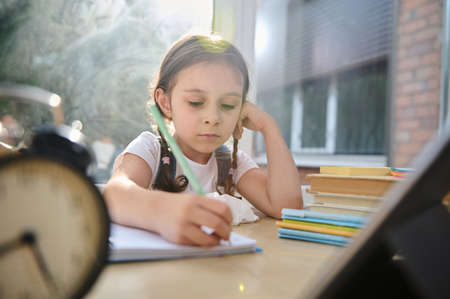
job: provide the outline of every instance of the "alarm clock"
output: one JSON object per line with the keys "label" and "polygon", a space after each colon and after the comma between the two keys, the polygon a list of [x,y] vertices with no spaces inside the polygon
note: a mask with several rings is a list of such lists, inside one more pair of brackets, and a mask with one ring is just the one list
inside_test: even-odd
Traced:
{"label": "alarm clock", "polygon": [[73,136],[81,133],[70,131],[64,134],[55,130],[48,130],[36,134],[29,148],[21,153],[14,153],[2,156],[0,160],[0,298],[79,298],[85,295],[94,283],[104,267],[108,252],[109,218],[105,203],[100,192],[87,175],[86,170],[90,160],[89,152],[81,145],[73,140]]}

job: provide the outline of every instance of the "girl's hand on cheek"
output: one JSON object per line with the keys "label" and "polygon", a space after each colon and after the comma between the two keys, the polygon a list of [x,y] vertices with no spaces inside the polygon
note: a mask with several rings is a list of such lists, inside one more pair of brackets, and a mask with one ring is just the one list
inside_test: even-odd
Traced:
{"label": "girl's hand on cheek", "polygon": [[[165,200],[160,214],[158,232],[166,239],[172,242],[185,245],[214,246],[219,244],[220,239],[228,240],[231,230],[232,215],[230,209],[225,203],[206,197],[194,194],[179,194],[178,196]],[[209,235],[201,229],[202,224],[214,230],[214,234]]]}
{"label": "girl's hand on cheek", "polygon": [[242,108],[240,119],[237,124],[234,133],[234,137],[238,139],[242,138],[243,128],[246,128],[255,131],[263,132],[269,122],[273,121],[273,119],[270,115],[260,108],[254,104],[248,101],[247,100]]}

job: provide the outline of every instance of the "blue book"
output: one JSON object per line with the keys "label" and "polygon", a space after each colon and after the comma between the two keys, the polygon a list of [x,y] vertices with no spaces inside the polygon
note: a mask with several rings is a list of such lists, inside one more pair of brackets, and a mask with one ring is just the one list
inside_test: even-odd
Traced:
{"label": "blue book", "polygon": [[305,217],[290,216],[286,215],[282,215],[282,219],[286,219],[302,221],[317,223],[321,223],[334,225],[339,226],[344,226],[351,227],[360,228],[364,226],[364,223],[357,222],[343,221],[328,219],[319,218]]}
{"label": "blue book", "polygon": [[340,246],[344,246],[349,242],[350,238],[341,236],[327,234],[311,232],[304,231],[284,228],[278,228],[278,236],[282,238],[287,238],[299,240],[303,240],[312,242],[316,242]]}
{"label": "blue book", "polygon": [[315,212],[302,209],[291,209],[286,208],[282,209],[282,214],[288,216],[294,216],[304,218],[316,218],[332,220],[352,222],[355,223],[364,223],[366,222],[368,218],[367,217],[363,217],[347,215],[319,212]]}
{"label": "blue book", "polygon": [[347,242],[351,239],[348,237],[342,236],[329,234],[314,232],[293,229],[283,228],[279,228],[278,231],[280,233],[294,235],[307,237],[321,239],[330,240],[340,242]]}
{"label": "blue book", "polygon": [[281,238],[285,238],[299,240],[312,242],[321,243],[332,245],[340,246],[344,246],[347,244],[335,241],[320,239],[311,238],[292,235],[288,235],[280,233],[277,235]]}

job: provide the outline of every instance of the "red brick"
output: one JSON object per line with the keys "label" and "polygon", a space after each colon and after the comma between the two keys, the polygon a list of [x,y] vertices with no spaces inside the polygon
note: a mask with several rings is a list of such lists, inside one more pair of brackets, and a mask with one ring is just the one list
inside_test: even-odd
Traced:
{"label": "red brick", "polygon": [[442,24],[442,15],[440,14],[434,14],[427,17],[428,26],[429,25],[438,25],[440,27]]}
{"label": "red brick", "polygon": [[406,0],[402,1],[401,2],[401,10],[404,11],[410,10],[416,8],[417,8],[427,3],[429,1],[425,0]]}
{"label": "red brick", "polygon": [[415,129],[419,128],[421,123],[419,119],[407,119],[409,120],[405,120],[398,122],[397,127],[400,129]]}
{"label": "red brick", "polygon": [[421,61],[422,60],[415,58],[417,57],[412,57],[408,58],[402,59],[398,61],[398,69],[399,71],[406,70],[410,70],[420,65]]}
{"label": "red brick", "polygon": [[412,11],[399,11],[399,26],[402,26],[407,23],[416,19],[415,14],[415,10],[410,10]]}
{"label": "red brick", "polygon": [[417,106],[416,109],[416,114],[418,117],[422,117],[427,116],[425,117],[432,116],[438,116],[439,114],[436,105],[425,105],[421,106]]}
{"label": "red brick", "polygon": [[413,72],[411,71],[402,71],[397,74],[397,84],[407,82],[411,80],[415,77]]}
{"label": "red brick", "polygon": [[411,97],[405,96],[401,96],[396,98],[395,103],[396,107],[402,108],[400,107],[406,107],[410,105],[411,105],[412,100]]}
{"label": "red brick", "polygon": [[416,43],[410,46],[407,50],[407,56],[417,56],[428,53],[432,51],[433,51],[433,43],[428,41],[429,42],[424,42]]}
{"label": "red brick", "polygon": [[439,102],[439,93],[435,91],[426,91],[426,92],[415,94],[412,99],[412,103],[415,105],[420,104],[431,103],[435,103]]}
{"label": "red brick", "polygon": [[420,68],[415,71],[415,75],[417,79],[421,79],[438,78],[440,77],[440,71],[439,67],[435,66],[425,66],[421,68]]}
{"label": "red brick", "polygon": [[438,129],[439,119],[436,117],[424,118],[420,119],[420,127],[423,128],[429,129],[436,130]]}
{"label": "red brick", "polygon": [[[423,129],[421,130],[416,130],[412,132],[412,138],[413,142],[420,142],[424,143],[434,136],[435,132],[434,130],[428,129]],[[412,144],[409,145],[412,146]]]}
{"label": "red brick", "polygon": [[422,61],[423,65],[435,65],[440,64],[441,56],[440,58],[440,53],[436,52],[432,52],[432,53],[425,54],[422,58]]}
{"label": "red brick", "polygon": [[397,59],[405,59],[403,58],[407,57],[407,47],[401,47],[403,48],[399,48],[397,52]]}
{"label": "red brick", "polygon": [[398,34],[397,36],[398,40],[398,44],[399,48],[407,47],[414,43],[414,39],[413,34],[404,34],[402,35]]}
{"label": "red brick", "polygon": [[397,109],[396,112],[396,117],[398,120],[402,120],[409,119],[416,117],[416,112],[414,108],[410,106],[402,109]]}
{"label": "red brick", "polygon": [[417,19],[400,26],[399,30],[400,34],[410,33],[417,32],[417,31],[426,27],[427,23],[426,19]]}
{"label": "red brick", "polygon": [[398,94],[401,95],[413,94],[414,93],[424,91],[426,88],[426,82],[422,81],[413,81],[413,82],[402,84],[399,86],[398,87]]}
{"label": "red brick", "polygon": [[435,39],[433,42],[433,49],[437,50],[437,51],[441,52],[441,43],[439,39]]}
{"label": "red brick", "polygon": [[[441,1],[434,1],[430,3],[422,6],[416,9],[416,14],[418,18],[428,16],[436,13],[440,13],[442,10],[442,4],[439,2]],[[410,0],[406,0],[408,1]]]}
{"label": "red brick", "polygon": [[430,89],[438,89],[440,86],[440,80],[436,79],[429,79],[427,82],[427,88]]}
{"label": "red brick", "polygon": [[[418,32],[414,35],[414,38],[415,42],[419,42],[437,39],[439,38],[440,28],[436,26],[432,26],[434,27],[429,27]],[[431,42],[433,41],[428,41]]]}

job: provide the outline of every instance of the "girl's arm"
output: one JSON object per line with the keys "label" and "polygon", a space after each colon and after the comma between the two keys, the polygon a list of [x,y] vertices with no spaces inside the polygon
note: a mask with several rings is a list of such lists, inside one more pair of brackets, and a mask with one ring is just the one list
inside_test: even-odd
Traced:
{"label": "girl's arm", "polygon": [[267,215],[277,218],[281,218],[281,208],[303,208],[303,203],[301,194],[300,179],[296,166],[292,156],[283,138],[280,130],[274,119],[268,114],[250,102],[246,102],[241,113],[241,118],[242,122],[237,128],[235,132],[235,137],[240,138],[242,134],[242,127],[261,132],[264,136],[267,158],[267,170],[253,169],[244,174],[240,179],[237,185],[238,191],[256,207]]}
{"label": "girl's arm", "polygon": [[[118,162],[118,166],[105,188],[103,193],[112,221],[121,224],[140,228],[159,233],[166,239],[175,243],[190,245],[210,246],[217,245],[221,239],[228,240],[231,229],[232,215],[226,204],[216,200],[194,194],[182,193],[172,193],[147,189],[151,181],[152,173],[151,169],[143,159],[133,154],[125,154]],[[200,230],[202,225],[210,227],[215,231],[215,235],[209,235]]]}

